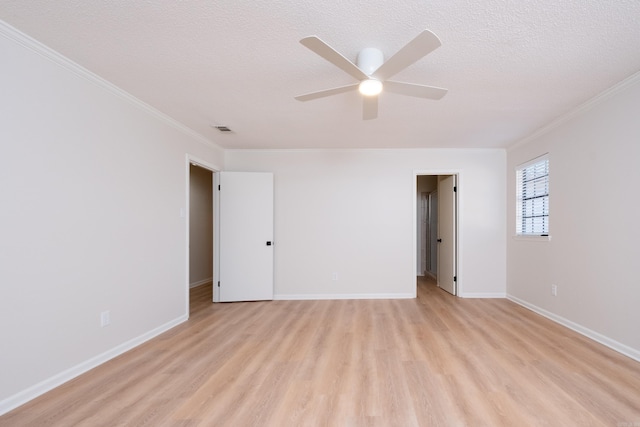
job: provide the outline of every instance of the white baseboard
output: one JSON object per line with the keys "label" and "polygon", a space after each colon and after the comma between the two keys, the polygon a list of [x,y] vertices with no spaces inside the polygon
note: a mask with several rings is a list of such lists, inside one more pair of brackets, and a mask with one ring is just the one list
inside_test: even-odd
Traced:
{"label": "white baseboard", "polygon": [[460,295],[458,295],[462,298],[470,298],[468,299],[477,298],[506,298],[506,293],[463,293]]}
{"label": "white baseboard", "polygon": [[508,299],[526,308],[551,320],[585,336],[618,352],[635,360],[640,362],[640,350],[635,349],[612,339],[590,329],[543,309],[511,295],[507,294]]}
{"label": "white baseboard", "polygon": [[274,300],[336,300],[359,299],[409,299],[416,298],[416,294],[406,293],[395,293],[391,294],[274,294]]}
{"label": "white baseboard", "polygon": [[14,395],[0,401],[0,416],[53,389],[102,364],[149,340],[187,320],[189,315],[183,315],[152,330],[115,347],[105,352],[75,366],[57,374]]}
{"label": "white baseboard", "polygon": [[211,283],[213,282],[213,278],[211,277],[209,278],[208,278],[194,282],[189,284],[189,287],[192,288],[209,283]]}

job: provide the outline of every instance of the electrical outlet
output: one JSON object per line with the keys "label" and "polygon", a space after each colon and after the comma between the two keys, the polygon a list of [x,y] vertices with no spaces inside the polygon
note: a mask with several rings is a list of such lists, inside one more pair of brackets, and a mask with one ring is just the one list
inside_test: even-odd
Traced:
{"label": "electrical outlet", "polygon": [[104,327],[110,324],[110,311],[108,310],[106,311],[101,312],[100,317],[101,327]]}
{"label": "electrical outlet", "polygon": [[552,296],[557,296],[557,286],[556,284],[552,284],[551,287],[551,292]]}
{"label": "electrical outlet", "polygon": [[333,273],[332,274],[332,280],[334,281],[338,281],[338,274],[339,273],[335,272]]}

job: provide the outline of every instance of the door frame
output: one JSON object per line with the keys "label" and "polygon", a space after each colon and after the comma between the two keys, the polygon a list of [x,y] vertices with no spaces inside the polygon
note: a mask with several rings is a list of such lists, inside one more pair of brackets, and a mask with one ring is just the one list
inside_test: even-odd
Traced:
{"label": "door frame", "polygon": [[216,165],[195,156],[187,153],[185,157],[185,171],[186,193],[185,208],[181,208],[181,215],[185,220],[185,280],[186,302],[185,311],[188,317],[189,315],[190,295],[189,288],[190,243],[189,239],[190,221],[190,167],[192,164],[212,172],[213,183],[212,187],[213,197],[213,235],[213,302],[216,302],[219,298],[217,285],[215,286],[219,279],[219,243],[218,239],[219,233],[219,194],[217,190],[218,180],[218,174],[222,169]]}
{"label": "door frame", "polygon": [[[423,175],[456,175],[456,212],[455,217],[456,237],[455,241],[456,247],[456,296],[460,297],[464,295],[463,289],[464,285],[463,268],[463,256],[464,252],[461,243],[463,234],[461,224],[463,224],[463,190],[463,174],[461,170],[457,169],[421,169],[413,171],[413,190],[412,194],[413,204],[413,234],[413,249],[414,253],[412,265],[412,271],[414,275],[417,270],[417,265],[419,253],[417,234],[418,209],[417,200],[418,198],[417,177]],[[417,297],[417,283],[414,289],[414,298]]]}

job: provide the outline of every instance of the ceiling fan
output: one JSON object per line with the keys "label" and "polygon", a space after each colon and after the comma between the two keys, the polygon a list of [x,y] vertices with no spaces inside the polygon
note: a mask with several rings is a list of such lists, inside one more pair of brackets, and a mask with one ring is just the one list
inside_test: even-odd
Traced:
{"label": "ceiling fan", "polygon": [[416,37],[385,62],[381,50],[374,48],[366,48],[360,51],[355,64],[349,60],[315,35],[303,38],[300,43],[358,80],[358,83],[314,92],[294,97],[300,101],[307,101],[338,94],[358,89],[363,96],[363,120],[376,119],[378,111],[378,96],[383,89],[389,92],[410,96],[437,100],[441,98],[447,93],[447,89],[417,84],[394,81],[388,79],[442,45],[439,38],[429,30],[425,30]]}

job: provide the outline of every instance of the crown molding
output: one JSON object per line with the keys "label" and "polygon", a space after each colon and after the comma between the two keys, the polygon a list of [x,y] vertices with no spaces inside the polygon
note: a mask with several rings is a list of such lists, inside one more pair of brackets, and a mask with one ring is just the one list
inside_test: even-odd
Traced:
{"label": "crown molding", "polygon": [[528,136],[519,140],[507,147],[507,151],[511,151],[524,145],[548,133],[573,119],[586,113],[595,107],[605,102],[627,88],[640,82],[640,71],[633,74],[625,79],[566,113],[560,116],[546,125],[538,129]]}
{"label": "crown molding", "polygon": [[107,91],[113,95],[130,103],[158,119],[173,128],[203,144],[216,149],[223,150],[223,148],[213,142],[197,132],[125,91],[117,86],[78,64],[61,54],[6,23],[0,19],[0,35],[13,42],[39,55],[74,74],[94,84]]}

